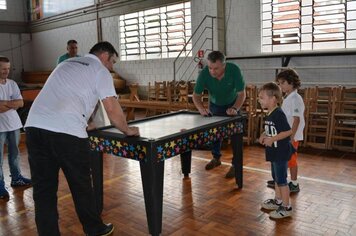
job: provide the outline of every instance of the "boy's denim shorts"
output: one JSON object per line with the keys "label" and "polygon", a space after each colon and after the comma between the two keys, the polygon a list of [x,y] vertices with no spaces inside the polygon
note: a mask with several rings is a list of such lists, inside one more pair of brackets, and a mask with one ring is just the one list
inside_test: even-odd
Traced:
{"label": "boy's denim shorts", "polygon": [[287,179],[288,161],[274,161],[276,162],[271,162],[271,167],[272,175],[273,179],[278,186],[284,186],[288,185]]}

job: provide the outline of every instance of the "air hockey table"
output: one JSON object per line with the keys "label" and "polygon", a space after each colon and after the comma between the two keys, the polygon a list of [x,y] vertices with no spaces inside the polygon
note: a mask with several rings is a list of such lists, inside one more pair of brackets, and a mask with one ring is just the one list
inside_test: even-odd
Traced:
{"label": "air hockey table", "polygon": [[129,126],[137,126],[140,130],[140,137],[129,137],[125,135],[120,131],[112,126],[102,127],[89,133],[89,138],[92,151],[92,167],[93,183],[99,212],[102,212],[103,206],[103,153],[139,161],[144,195],[146,213],[149,231],[150,235],[160,235],[162,228],[163,183],[164,177],[164,165],[165,161],[176,156],[180,156],[182,172],[186,178],[191,171],[191,160],[192,150],[222,138],[230,138],[233,151],[233,163],[235,167],[235,178],[238,189],[243,187],[243,128],[246,120],[246,116],[219,116],[205,117],[196,112],[181,111],[166,114],[129,122]]}

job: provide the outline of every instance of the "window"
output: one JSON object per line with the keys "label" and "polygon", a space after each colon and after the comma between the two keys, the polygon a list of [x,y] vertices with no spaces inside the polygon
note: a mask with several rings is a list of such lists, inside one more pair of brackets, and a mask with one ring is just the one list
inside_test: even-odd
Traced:
{"label": "window", "polygon": [[7,9],[6,0],[0,0],[0,10],[6,10]]}
{"label": "window", "polygon": [[262,0],[262,52],[294,51],[307,50],[342,49],[356,48],[356,0]]}
{"label": "window", "polygon": [[[121,60],[142,60],[147,59],[170,58],[178,56],[179,52],[183,50],[184,46],[191,36],[191,17],[190,2],[183,3],[156,8],[128,14],[120,16],[119,20],[120,50],[120,54]],[[182,54],[183,55],[188,54],[191,49],[191,43],[189,43]]]}
{"label": "window", "polygon": [[43,0],[43,17],[47,17],[63,13],[80,8],[86,7],[89,6],[94,5],[94,0],[75,0],[77,1],[69,0]]}

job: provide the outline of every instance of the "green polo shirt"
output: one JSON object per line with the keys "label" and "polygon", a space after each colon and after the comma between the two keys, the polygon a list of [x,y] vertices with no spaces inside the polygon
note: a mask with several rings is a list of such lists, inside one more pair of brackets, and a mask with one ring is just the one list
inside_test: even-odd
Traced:
{"label": "green polo shirt", "polygon": [[[65,54],[64,54],[58,58],[57,63],[57,65],[66,60],[70,58],[69,54],[67,53]],[[80,57],[80,55],[76,55],[75,57]]]}
{"label": "green polo shirt", "polygon": [[214,103],[214,104],[222,106],[227,105],[233,103],[236,99],[237,93],[244,90],[245,86],[245,82],[242,75],[240,68],[236,65],[232,63],[227,62],[226,64],[224,76],[221,80],[216,79],[210,75],[208,66],[205,67],[200,73],[196,82],[194,90],[195,94],[200,94],[206,89],[208,90],[210,102]]}

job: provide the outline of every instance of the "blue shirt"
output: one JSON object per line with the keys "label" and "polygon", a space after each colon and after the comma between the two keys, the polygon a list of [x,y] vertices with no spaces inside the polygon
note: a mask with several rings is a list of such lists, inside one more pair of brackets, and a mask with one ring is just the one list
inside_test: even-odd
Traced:
{"label": "blue shirt", "polygon": [[[282,109],[278,107],[269,114],[264,121],[265,133],[267,136],[271,137],[275,136],[280,133],[285,131],[289,131],[291,129],[288,123],[286,116],[282,110]],[[265,150],[266,156],[266,161],[272,161],[270,162],[279,161],[289,161],[291,156],[295,151],[290,141],[290,137],[288,137],[275,142],[274,142],[271,148],[267,146]]]}

